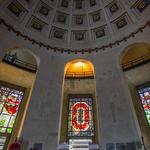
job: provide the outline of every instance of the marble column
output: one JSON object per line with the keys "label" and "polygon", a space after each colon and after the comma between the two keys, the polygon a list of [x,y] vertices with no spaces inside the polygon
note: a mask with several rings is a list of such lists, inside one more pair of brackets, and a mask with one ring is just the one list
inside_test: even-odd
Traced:
{"label": "marble column", "polygon": [[[106,150],[106,145],[110,144],[123,143],[130,143],[135,142],[139,140],[139,138],[136,125],[131,107],[129,100],[130,100],[130,97],[127,84],[123,75],[122,71],[117,65],[117,63],[115,57],[116,56],[112,57],[109,56],[111,55],[107,54],[103,56],[96,63],[96,58],[95,61],[96,79],[97,99],[99,123],[100,132],[99,133],[100,137],[100,141],[99,142],[103,150]],[[104,65],[99,65],[102,64]]]}
{"label": "marble column", "polygon": [[57,148],[58,137],[60,113],[61,93],[62,91],[63,73],[63,67],[60,67],[60,65],[59,58],[55,58],[55,56],[48,56],[48,53],[44,53],[41,57],[40,60],[40,64],[37,72],[36,81],[35,81],[32,93],[30,100],[26,117],[23,127],[21,137],[25,143],[28,143],[28,149],[32,147],[35,143],[39,143],[42,144],[42,149],[45,150],[56,150]]}

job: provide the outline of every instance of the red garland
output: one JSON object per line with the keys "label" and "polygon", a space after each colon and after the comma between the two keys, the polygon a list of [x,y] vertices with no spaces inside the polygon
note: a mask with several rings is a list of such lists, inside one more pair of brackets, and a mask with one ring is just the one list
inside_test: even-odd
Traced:
{"label": "red garland", "polygon": [[[40,46],[41,47],[47,47],[47,49],[52,49],[55,51],[53,52],[60,51],[60,49],[56,47],[53,47],[49,45],[45,45],[44,43],[36,41],[37,40],[32,39],[26,35],[22,34],[21,32],[14,29],[13,26],[10,25],[5,22],[5,19],[4,21],[1,17],[0,20],[0,24],[2,24],[7,27],[9,31],[12,30],[15,34],[16,32],[16,36],[20,36],[19,35],[24,38],[24,39],[29,41],[32,42],[33,45],[34,43]],[[126,42],[128,38],[129,39],[131,37],[130,35],[132,35],[132,37],[135,37],[136,34],[140,32],[144,32],[142,31],[148,26],[150,26],[150,21],[147,21],[145,25],[139,28],[138,29],[136,32],[132,32],[129,36],[123,38],[118,41],[120,42],[116,41],[115,41],[113,45],[117,45],[115,44],[120,45],[118,44],[124,41]],[[110,47],[112,48],[112,42],[111,45],[107,44],[109,45],[105,45],[99,48],[100,49],[106,50],[104,49]],[[68,54],[70,54],[70,52],[74,52],[76,54],[80,52],[83,53],[83,52],[82,50],[78,51],[79,50],[72,51],[74,50],[70,50],[69,49]],[[92,51],[95,51],[95,48],[93,49],[90,50]],[[84,52],[90,52],[90,51],[88,51],[84,50]],[[65,49],[62,50],[65,51]]]}

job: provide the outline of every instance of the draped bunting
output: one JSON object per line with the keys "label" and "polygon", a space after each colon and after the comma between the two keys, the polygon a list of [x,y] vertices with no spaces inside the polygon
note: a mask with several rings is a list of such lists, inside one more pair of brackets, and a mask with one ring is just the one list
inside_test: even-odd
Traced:
{"label": "draped bunting", "polygon": [[18,36],[19,36],[23,38],[25,40],[27,40],[32,43],[30,44],[35,44],[39,46],[41,49],[42,47],[47,49],[48,50],[53,50],[55,52],[59,52],[64,53],[64,52],[69,54],[72,53],[76,54],[80,53],[84,54],[85,53],[97,52],[102,50],[102,51],[106,49],[107,48],[113,48],[111,47],[116,46],[123,42],[126,42],[128,39],[136,37],[135,36],[135,35],[141,32],[143,32],[143,30],[150,26],[150,21],[147,21],[143,26],[138,28],[136,31],[131,33],[127,36],[122,37],[122,38],[115,41],[111,43],[109,43],[105,45],[103,45],[100,47],[91,48],[87,49],[73,50],[69,49],[61,48],[56,47],[45,44],[42,42],[36,40],[32,38],[30,38],[30,37],[15,29],[14,27],[7,23],[6,22],[4,19],[0,18],[0,24],[3,24],[6,28],[7,26],[7,30],[11,32],[11,31],[15,33],[17,37]]}

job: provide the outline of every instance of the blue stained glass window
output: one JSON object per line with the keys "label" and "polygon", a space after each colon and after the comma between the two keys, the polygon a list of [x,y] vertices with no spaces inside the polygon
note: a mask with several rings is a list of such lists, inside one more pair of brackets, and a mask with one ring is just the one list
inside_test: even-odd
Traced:
{"label": "blue stained glass window", "polygon": [[148,124],[150,127],[150,85],[142,88],[139,88],[138,92],[140,97],[141,102],[145,113]]}

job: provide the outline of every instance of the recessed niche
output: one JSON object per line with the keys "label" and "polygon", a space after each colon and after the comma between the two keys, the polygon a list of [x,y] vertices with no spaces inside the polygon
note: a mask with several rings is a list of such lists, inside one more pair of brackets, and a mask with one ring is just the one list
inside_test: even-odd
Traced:
{"label": "recessed niche", "polygon": [[78,9],[82,9],[83,5],[82,7],[83,3],[82,5],[83,1],[81,0],[75,0],[75,8]]}
{"label": "recessed niche", "polygon": [[127,25],[127,22],[125,18],[123,18],[119,19],[117,22],[116,20],[116,25],[118,29],[119,29]]}
{"label": "recessed niche", "polygon": [[113,3],[113,4],[109,6],[109,9],[112,14],[118,11],[116,10],[119,10],[119,8],[117,4],[118,3]]}
{"label": "recessed niche", "polygon": [[72,31],[72,40],[75,41],[85,41],[86,39],[86,31]]}
{"label": "recessed niche", "polygon": [[54,22],[65,25],[68,25],[68,20],[69,22],[68,17],[69,15],[65,13],[58,11],[57,10],[56,15],[54,21]]}
{"label": "recessed niche", "polygon": [[127,13],[124,13],[124,14],[117,18],[113,21],[112,20],[112,24],[111,22],[113,29],[114,27],[114,31],[119,30],[129,25],[129,23],[130,25],[132,21]]}
{"label": "recessed niche", "polygon": [[56,38],[63,39],[64,33],[64,32],[56,30],[54,32],[54,37]]}
{"label": "recessed niche", "polygon": [[121,15],[119,14],[121,13],[125,10],[124,6],[120,0],[115,0],[113,1],[106,6],[105,7],[106,12],[109,18],[110,17],[116,17],[117,15]]}
{"label": "recessed niche", "polygon": [[30,20],[27,25],[27,27],[34,30],[35,31],[41,32],[42,33],[47,26],[47,24],[41,20],[36,17],[32,16]]}
{"label": "recessed niche", "polygon": [[73,18],[72,21],[72,25],[75,26],[81,26],[82,24],[82,26],[86,24],[85,20],[86,22],[85,18],[86,20],[86,16],[84,15],[75,15],[71,18]]}
{"label": "recessed niche", "polygon": [[49,9],[47,7],[43,6],[41,6],[39,12],[41,14],[45,16],[47,16],[49,13]]}
{"label": "recessed niche", "polygon": [[93,22],[96,22],[100,20],[101,18],[100,14],[101,13],[97,12],[93,14],[92,13]]}
{"label": "recessed niche", "polygon": [[83,16],[76,16],[76,20],[75,18],[76,21],[75,21],[77,25],[83,24]]}
{"label": "recessed niche", "polygon": [[103,25],[103,26],[93,29],[92,30],[93,40],[100,39],[101,38],[108,37],[109,34],[107,25]]}
{"label": "recessed niche", "polygon": [[105,36],[105,30],[103,29],[99,30],[98,30],[94,33],[96,34],[96,38],[99,38]]}
{"label": "recessed niche", "polygon": [[89,0],[90,6],[91,7],[96,5],[96,0]]}
{"label": "recessed niche", "polygon": [[61,5],[63,7],[68,8],[69,2],[69,0],[62,0]]}
{"label": "recessed niche", "polygon": [[131,9],[135,16],[139,17],[146,9],[149,5],[146,1],[142,0],[135,2],[131,7]]}
{"label": "recessed niche", "polygon": [[80,40],[84,40],[84,33],[79,33],[81,32],[77,33],[73,33],[75,34],[75,40],[79,41]]}
{"label": "recessed niche", "polygon": [[67,30],[66,30],[59,28],[53,26],[51,32],[50,38],[60,39],[61,40],[65,40],[66,38]]}
{"label": "recessed niche", "polygon": [[57,21],[61,23],[65,23],[66,19],[66,16],[59,14],[57,17]]}
{"label": "recessed niche", "polygon": [[12,13],[17,17],[21,16],[24,12],[25,14],[25,9],[21,4],[16,2],[15,0],[14,2],[12,2],[7,6],[8,10]]}
{"label": "recessed niche", "polygon": [[49,7],[50,6],[45,3],[40,1],[37,6],[35,12],[38,17],[42,18],[43,21],[43,18],[46,19],[44,18],[48,19],[50,17],[52,9],[53,8]]}

